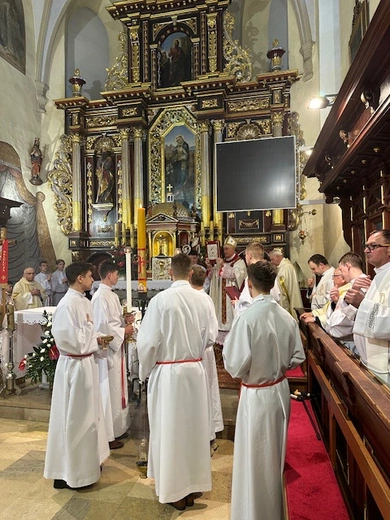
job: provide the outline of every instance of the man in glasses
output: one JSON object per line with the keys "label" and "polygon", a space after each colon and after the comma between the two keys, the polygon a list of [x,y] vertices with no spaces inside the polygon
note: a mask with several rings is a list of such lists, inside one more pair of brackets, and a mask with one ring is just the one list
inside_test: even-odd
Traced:
{"label": "man in glasses", "polygon": [[14,301],[15,310],[22,310],[41,307],[44,305],[44,300],[48,297],[44,289],[40,283],[34,280],[35,272],[33,267],[26,267],[23,272],[23,276],[15,285],[12,292],[12,297]]}
{"label": "man in glasses", "polygon": [[368,238],[364,249],[368,262],[373,265],[376,275],[371,283],[369,278],[358,278],[345,296],[345,302],[355,307],[357,310],[353,332],[355,345],[363,363],[371,370],[381,373],[389,373],[390,317],[390,230],[384,229],[372,232]]}

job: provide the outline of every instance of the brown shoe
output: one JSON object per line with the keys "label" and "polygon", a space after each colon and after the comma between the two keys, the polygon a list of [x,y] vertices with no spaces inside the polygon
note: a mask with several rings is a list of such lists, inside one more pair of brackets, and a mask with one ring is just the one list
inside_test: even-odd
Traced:
{"label": "brown shoe", "polygon": [[193,506],[194,504],[194,497],[192,492],[191,494],[187,495],[186,498],[186,506],[189,507]]}
{"label": "brown shoe", "polygon": [[124,445],[124,443],[120,441],[115,439],[114,441],[110,441],[109,444],[109,448],[112,450],[119,449],[123,447]]}
{"label": "brown shoe", "polygon": [[186,509],[186,498],[184,498],[175,502],[170,503],[168,504],[172,506],[176,509],[182,511]]}

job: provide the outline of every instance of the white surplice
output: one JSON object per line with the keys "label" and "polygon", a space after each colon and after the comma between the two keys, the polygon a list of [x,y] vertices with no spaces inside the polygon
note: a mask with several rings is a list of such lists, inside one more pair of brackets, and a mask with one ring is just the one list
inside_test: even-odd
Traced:
{"label": "white surplice", "polygon": [[366,294],[357,311],[353,332],[354,334],[354,341],[363,363],[371,370],[381,373],[388,373],[390,365],[390,261],[383,266],[374,269],[376,274]]}
{"label": "white surplice", "polygon": [[77,488],[89,485],[98,481],[100,477],[100,465],[110,454],[105,428],[99,385],[98,367],[95,356],[99,354],[97,339],[98,335],[95,331],[92,321],[92,305],[84,295],[70,288],[59,304],[53,316],[52,332],[60,355],[55,374],[50,416],[44,475],[47,479],[60,479],[66,481],[69,486]]}
{"label": "white surplice", "polygon": [[[148,409],[150,429],[148,476],[155,479],[156,493],[161,503],[175,502],[194,492],[211,491],[210,428],[207,380],[205,370],[201,361],[193,361],[203,358],[205,349],[214,343],[214,337],[210,337],[210,317],[203,295],[191,287],[187,281],[181,280],[173,283],[171,287],[153,297],[148,306],[137,335],[137,345],[140,364],[140,375],[142,380],[149,376],[148,391]],[[185,363],[170,363],[170,361],[193,360]],[[159,361],[167,364],[155,364]]]}
{"label": "white surplice", "polygon": [[48,279],[49,273],[48,273],[41,272],[36,275],[35,274],[34,280],[38,282],[44,289],[46,294],[46,298],[44,301],[44,306],[51,306],[52,288],[51,284],[51,280],[49,281]]}
{"label": "white surplice", "polygon": [[105,284],[101,283],[92,298],[95,329],[107,335],[111,335],[115,338],[110,342],[107,359],[99,359],[101,390],[109,440],[114,440],[109,436],[112,428],[115,438],[122,436],[128,429],[130,425],[130,413],[128,403],[127,378],[127,371],[124,353],[124,347],[123,343],[125,334],[123,312],[118,296]]}
{"label": "white surplice", "polygon": [[[290,411],[290,393],[288,380],[285,378],[275,385],[257,388],[248,388],[242,385],[237,414],[234,450],[231,516],[231,520],[280,520],[285,518],[284,492],[282,483],[285,459],[287,431]],[[249,385],[269,384],[282,378],[289,368],[294,368],[303,362],[305,357],[296,321],[268,295],[255,297],[253,304],[249,308],[236,318],[224,345],[223,356],[226,370],[235,378],[241,378],[243,382]]]}
{"label": "white surplice", "polygon": [[323,308],[330,299],[330,291],[334,285],[333,278],[334,271],[334,267],[331,267],[325,271],[321,277],[318,283],[314,285],[312,292],[310,296],[312,310],[317,309]]}
{"label": "white surplice", "polygon": [[[214,350],[214,345],[211,345],[204,350],[203,363],[206,373],[209,391],[210,409],[210,440],[215,440],[217,432],[223,431],[224,427],[220,394],[216,364]],[[204,295],[205,303],[207,306],[210,318],[210,338],[216,338],[218,333],[218,321],[216,317],[214,305],[210,296],[203,289],[198,292]]]}
{"label": "white surplice", "polygon": [[56,269],[52,274],[51,280],[52,290],[52,303],[55,307],[57,305],[67,292],[69,286],[67,282],[64,282],[66,275],[64,270]]}
{"label": "white surplice", "polygon": [[253,303],[253,299],[250,293],[248,283],[248,277],[246,277],[243,289],[241,292],[239,299],[235,306],[235,315],[239,315],[240,314],[245,310]]}

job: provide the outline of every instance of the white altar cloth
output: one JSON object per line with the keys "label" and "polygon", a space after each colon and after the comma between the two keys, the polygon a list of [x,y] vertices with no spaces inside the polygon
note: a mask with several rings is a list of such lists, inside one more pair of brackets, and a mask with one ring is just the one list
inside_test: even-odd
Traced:
{"label": "white altar cloth", "polygon": [[[53,313],[57,307],[41,307],[39,308],[16,311],[14,316],[15,322],[15,326],[13,346],[13,359],[15,367],[14,371],[17,377],[21,377],[25,375],[25,371],[20,371],[18,367],[19,363],[26,354],[33,351],[33,347],[40,344],[42,332],[41,323],[44,323],[43,312]],[[8,332],[2,331],[2,354],[5,364],[9,359],[9,349]]]}

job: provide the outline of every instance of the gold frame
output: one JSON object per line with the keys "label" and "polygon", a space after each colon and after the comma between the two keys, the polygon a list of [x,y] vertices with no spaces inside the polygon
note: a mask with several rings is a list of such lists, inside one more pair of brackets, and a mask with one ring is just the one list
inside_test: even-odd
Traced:
{"label": "gold frame", "polygon": [[195,141],[195,193],[195,203],[197,211],[201,209],[201,139],[197,121],[187,108],[183,106],[172,108],[167,108],[162,111],[150,128],[149,135],[149,146],[148,150],[149,160],[149,180],[148,189],[150,202],[154,204],[162,203],[166,201],[165,181],[165,172],[164,168],[165,160],[165,139],[174,127],[178,127],[183,126],[193,133]]}

